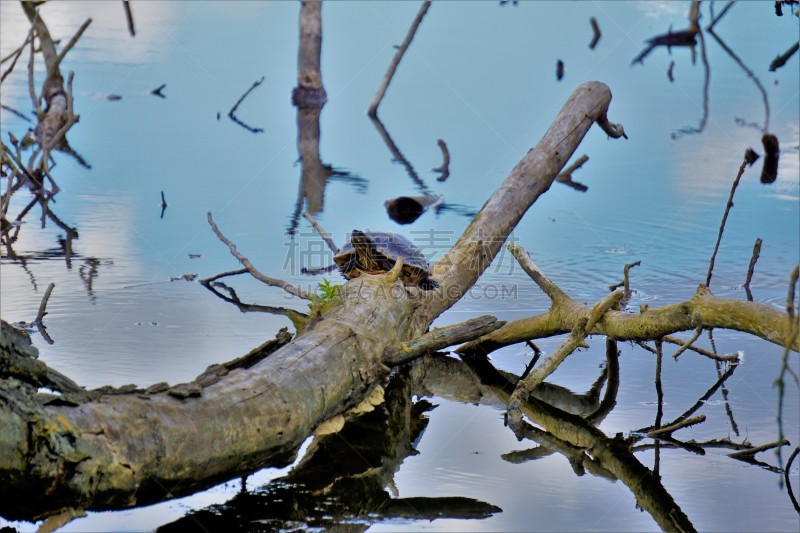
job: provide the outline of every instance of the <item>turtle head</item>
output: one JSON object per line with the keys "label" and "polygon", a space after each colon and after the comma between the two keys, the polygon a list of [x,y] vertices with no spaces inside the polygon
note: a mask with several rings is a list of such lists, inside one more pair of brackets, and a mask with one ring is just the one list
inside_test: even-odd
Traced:
{"label": "turtle head", "polygon": [[379,271],[381,268],[380,264],[375,260],[378,254],[375,248],[375,243],[370,235],[358,230],[353,230],[350,238],[350,242],[354,249],[357,261],[360,268],[367,272]]}
{"label": "turtle head", "polygon": [[354,229],[351,234],[350,242],[355,249],[360,253],[370,253],[373,243],[372,239],[365,233],[359,230]]}

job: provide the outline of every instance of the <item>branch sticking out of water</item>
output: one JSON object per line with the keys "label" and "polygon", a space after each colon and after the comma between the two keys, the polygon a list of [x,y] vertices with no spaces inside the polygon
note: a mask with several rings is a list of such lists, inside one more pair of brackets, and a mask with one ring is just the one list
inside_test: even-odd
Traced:
{"label": "branch sticking out of water", "polygon": [[397,346],[387,347],[383,354],[383,363],[392,367],[411,361],[431,352],[480,337],[505,325],[506,321],[498,321],[495,316],[486,315],[441,328],[436,328],[412,341],[403,343]]}
{"label": "branch sticking out of water", "polygon": [[40,303],[39,309],[36,317],[34,322],[38,323],[42,322],[43,318],[47,314],[46,309],[47,304],[49,300],[51,294],[55,286],[55,284],[51,282],[47,288],[43,297]]}
{"label": "branch sticking out of water", "polygon": [[610,286],[609,290],[614,290],[623,287],[624,289],[624,296],[623,300],[626,302],[630,299],[631,293],[629,278],[629,272],[631,268],[641,265],[641,261],[637,261],[632,263],[626,264],[623,269],[624,278],[622,282],[615,285]]}
{"label": "branch sticking out of water", "polygon": [[415,35],[421,23],[431,4],[431,0],[425,0],[422,5],[413,22],[404,41],[398,48],[397,52],[393,58],[381,84],[368,110],[369,117],[377,117],[377,110],[393,77],[398,66]]}
{"label": "branch sticking out of water", "polygon": [[744,284],[744,289],[745,289],[748,301],[753,301],[753,296],[750,289],[750,284],[754,273],[754,269],[757,261],[759,257],[762,243],[762,239],[757,238],[754,245],[753,251],[749,265],[745,283]]}
{"label": "branch sticking out of water", "polygon": [[796,42],[783,54],[776,57],[771,63],[769,67],[769,71],[774,71],[784,66],[789,59],[800,49],[800,42]]}
{"label": "branch sticking out of water", "polygon": [[683,421],[667,426],[652,430],[647,433],[647,436],[652,437],[664,435],[668,435],[680,429],[704,422],[706,419],[706,415],[699,415],[699,416],[683,420]]}
{"label": "branch sticking out of water", "polygon": [[126,17],[127,24],[128,30],[131,36],[131,37],[135,37],[136,33],[134,23],[132,12],[129,0],[123,0],[123,5]]}
{"label": "branch sticking out of water", "polygon": [[432,169],[433,172],[438,172],[442,175],[438,176],[436,181],[443,182],[449,177],[449,173],[450,156],[448,148],[444,140],[438,138],[437,143],[441,150],[442,151],[443,161],[442,165],[438,167]]}
{"label": "branch sticking out of water", "polygon": [[[548,376],[572,353],[579,347],[585,344],[584,340],[609,309],[615,308],[623,296],[622,291],[616,290],[595,304],[588,316],[580,320],[564,342],[551,354],[546,358],[526,377],[518,382],[508,404],[509,425],[520,424],[522,415],[521,407],[533,390]],[[532,265],[529,255],[520,247],[509,243],[508,248],[526,271],[525,263],[529,263],[528,268]],[[532,270],[539,271],[534,265]]]}
{"label": "branch sticking out of water", "polygon": [[333,240],[330,236],[313,217],[310,213],[304,211],[303,215],[311,224],[320,236],[325,242],[334,255],[339,253],[339,250]]}
{"label": "branch sticking out of water", "polygon": [[591,17],[590,22],[593,32],[593,38],[588,47],[593,50],[598,43],[602,35],[597,21],[595,17]]}
{"label": "branch sticking out of water", "polygon": [[224,236],[214,222],[211,212],[208,212],[207,219],[213,231],[222,242],[228,246],[232,255],[238,259],[252,276],[260,281],[268,285],[282,288],[288,293],[301,298],[311,300],[311,295],[299,288],[279,279],[269,277],[258,271],[248,258],[243,255],[237,250],[236,245]]}
{"label": "branch sticking out of water", "polygon": [[732,457],[736,458],[741,457],[753,456],[757,453],[778,447],[789,445],[791,443],[787,440],[782,438],[782,440],[771,443],[733,452],[728,454],[731,458]]}
{"label": "branch sticking out of water", "polygon": [[729,196],[720,226],[716,243],[710,261],[705,285],[709,288],[717,253],[720,245],[726,222],[730,211],[733,206],[733,199],[740,180],[748,164],[749,155],[746,151],[744,158],[737,174],[733,182]]}
{"label": "branch sticking out of water", "polygon": [[556,181],[566,185],[578,191],[583,192],[588,191],[588,186],[573,180],[572,173],[576,170],[580,168],[590,159],[585,154],[580,157],[571,165],[564,169],[560,174],[556,176]]}
{"label": "branch sticking out of water", "polygon": [[673,356],[675,360],[695,342],[703,331],[703,326],[699,326],[695,331],[690,338],[683,342]]}

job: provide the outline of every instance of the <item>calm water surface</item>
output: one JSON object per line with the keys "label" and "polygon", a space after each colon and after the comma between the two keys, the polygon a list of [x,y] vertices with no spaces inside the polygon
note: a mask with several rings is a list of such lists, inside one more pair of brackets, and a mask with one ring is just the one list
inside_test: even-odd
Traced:
{"label": "calm water surface", "polygon": [[[638,260],[631,309],[688,300],[704,278],[729,189],[747,146],[760,151],[765,109],[758,87],[716,41],[706,34],[710,81],[707,122],[702,133],[681,132],[702,123],[704,70],[686,49],[657,49],[640,65],[629,65],[648,37],[684,26],[689,2],[597,2],[551,3],[443,2],[432,5],[380,108],[381,120],[418,177],[417,182],[393,156],[364,112],[420,4],[413,2],[336,2],[323,6],[323,74],[329,100],[322,113],[320,154],[323,162],[349,174],[328,179],[316,217],[340,243],[354,227],[398,231],[412,238],[434,261],[470,222],[466,212],[477,210],[544,131],[573,90],[583,81],[603,80],[614,93],[609,118],[623,124],[631,139],[614,141],[594,127],[577,150],[591,159],[574,177],[590,187],[585,194],[556,184],[524,218],[512,236],[545,272],[577,301],[597,301],[620,279],[623,265]],[[289,97],[296,82],[297,2],[133,2],[137,36],[129,37],[120,3],[50,2],[41,11],[55,38],[68,39],[88,16],[94,21],[61,68],[75,71],[75,107],[82,119],[69,133],[69,142],[91,165],[91,170],[58,155],[56,214],[80,232],[68,262],[59,241],[65,234],[52,224],[40,229],[37,214],[29,217],[13,247],[20,260],[2,250],[2,317],[11,322],[34,319],[46,285],[56,283],[45,321],[55,344],[33,337],[44,361],[86,386],[188,382],[210,364],[240,356],[290,323],[280,316],[240,312],[194,282],[168,280],[188,273],[204,277],[239,266],[205,223],[210,210],[224,233],[264,272],[311,289],[325,276],[303,276],[299,268],[329,263],[307,221],[296,217],[299,189],[296,116]],[[396,498],[467,496],[503,509],[484,520],[367,517],[356,526],[373,530],[658,530],[626,484],[589,473],[578,477],[565,456],[556,452],[519,464],[502,455],[533,447],[503,426],[503,402],[472,401],[443,390],[427,400],[439,406],[425,414],[427,426],[385,487]],[[715,31],[760,80],[769,101],[769,128],[782,142],[778,181],[768,187],[759,183],[760,162],[744,174],[722,242],[711,287],[720,296],[744,299],[742,287],[755,238],[765,240],[751,286],[756,300],[784,309],[789,273],[799,259],[800,61],[795,57],[773,74],[766,67],[798,38],[798,17],[775,17],[773,2],[736,3]],[[663,448],[658,461],[662,485],[699,531],[796,531],[800,524],[778,473],[729,458],[724,448],[707,448],[704,456],[678,448]],[[683,441],[725,438],[761,444],[778,440],[776,380],[782,349],[736,332],[714,332],[719,353],[744,352],[744,362],[715,394],[698,410],[708,421],[677,434]],[[440,326],[490,312],[507,321],[546,310],[549,302],[507,254],[501,254],[469,295],[436,321]],[[609,437],[653,424],[656,415],[655,356],[637,347],[622,344],[617,405],[597,426]],[[241,487],[235,480],[202,493],[142,509],[94,513],[69,523],[64,531],[150,530],[233,498]],[[664,359],[665,420],[672,420],[694,404],[719,378],[715,362],[687,353],[677,362]],[[550,379],[576,393],[589,391],[606,359],[603,339],[593,339],[590,348],[567,360]],[[384,200],[428,191],[443,195],[448,208],[401,227],[387,218]],[[0,50],[4,56],[23,42],[29,27],[17,3],[3,1]],[[245,301],[305,310],[305,303],[244,278],[230,282]],[[23,64],[2,85],[2,103],[31,114]],[[800,440],[798,388],[787,386],[783,431],[794,447]],[[291,471],[266,468],[246,481],[268,509],[278,497],[269,482]],[[531,356],[524,346],[512,346],[492,354],[497,368],[520,374]],[[265,81],[238,107],[238,118],[265,131],[253,135],[227,118],[227,112],[248,87],[263,76]],[[446,140],[452,157],[450,178],[442,184],[429,169],[440,166],[439,138]],[[3,109],[1,134],[22,136],[29,124]],[[593,15],[604,33],[596,49],[589,50]],[[656,453],[651,447],[635,453],[639,462],[652,469]],[[780,460],[772,451],[758,457],[768,464],[783,465],[789,453],[785,447]],[[538,342],[544,352],[554,351],[561,338]],[[556,60],[566,63],[564,80],[555,81]],[[29,200],[17,194],[10,212],[17,213]],[[165,82],[164,100],[148,93]],[[791,472],[793,486],[800,487],[797,462]],[[287,520],[269,527],[307,527]],[[161,218],[161,190],[170,204]],[[34,529],[35,523],[12,523],[20,529]],[[674,60],[674,83],[665,75]]]}

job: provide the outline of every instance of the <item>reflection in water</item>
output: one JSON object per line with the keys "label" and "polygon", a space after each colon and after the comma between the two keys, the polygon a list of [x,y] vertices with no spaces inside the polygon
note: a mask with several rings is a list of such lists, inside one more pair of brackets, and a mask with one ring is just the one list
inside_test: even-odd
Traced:
{"label": "reflection in water", "polygon": [[319,152],[320,134],[320,114],[327,100],[327,96],[323,83],[320,63],[322,36],[321,7],[318,2],[304,2],[301,6],[297,85],[292,92],[292,101],[297,109],[297,145],[302,169],[298,197],[287,232],[291,237],[296,234],[301,214],[305,211],[315,215],[323,210],[325,187],[329,178],[335,177],[350,184],[359,192],[366,191],[366,180],[357,176],[351,176],[348,172],[337,170],[321,161]]}
{"label": "reflection in water", "polygon": [[228,502],[191,513],[177,521],[161,527],[159,531],[177,531],[199,527],[207,530],[265,528],[272,530],[316,528],[327,528],[363,531],[373,524],[392,519],[431,520],[444,518],[481,519],[503,511],[492,504],[465,497],[398,497],[392,477],[406,458],[417,453],[415,447],[429,422],[424,413],[436,407],[426,400],[411,400],[426,386],[415,381],[410,374],[410,368],[405,368],[389,384],[385,393],[385,403],[367,413],[350,420],[339,432],[314,438],[304,457],[288,475],[252,491],[244,490]]}
{"label": "reflection in water", "polygon": [[[60,190],[53,174],[56,164],[52,156],[55,151],[69,155],[85,168],[91,168],[83,157],[70,147],[66,135],[79,120],[73,109],[72,84],[74,73],[70,72],[65,84],[59,65],[90,24],[92,19],[86,20],[70,40],[58,52],[47,26],[32,3],[23,3],[22,7],[31,24],[31,28],[24,42],[12,55],[14,59],[4,74],[3,79],[11,72],[26,46],[30,45],[28,78],[31,100],[38,119],[34,130],[29,130],[20,141],[9,131],[10,147],[0,140],[0,174],[8,180],[0,205],[0,243],[4,248],[4,256],[20,266],[30,278],[34,291],[38,291],[38,283],[27,262],[64,258],[67,269],[71,270],[73,257],[80,257],[73,252],[73,241],[79,237],[78,230],[64,222],[53,209],[52,204]],[[31,255],[17,254],[12,245],[17,242],[26,217],[37,204],[41,207],[40,225],[43,230],[49,220],[65,233],[58,237],[58,248]],[[84,258],[78,272],[91,302],[95,304],[96,296],[92,287],[101,267],[113,264],[112,260],[89,257]],[[36,95],[34,87],[33,66],[35,61],[34,36],[38,38],[39,48],[47,69],[40,94]],[[23,190],[31,191],[33,197],[15,216],[11,216],[12,198]],[[45,340],[52,345],[52,340],[40,329]],[[23,160],[28,149],[27,163]]]}
{"label": "reflection in water", "polygon": [[[396,145],[380,119],[376,115],[370,117],[379,134],[396,161],[404,167],[415,187],[424,198],[441,198],[433,206],[436,213],[449,212],[472,219],[477,214],[477,210],[466,205],[449,203],[442,201],[441,196],[434,193],[419,176],[412,165],[405,157]],[[440,173],[447,169],[446,176],[443,172],[437,179],[443,182],[449,175],[449,167],[450,155],[443,140],[441,146],[445,160],[442,167],[433,170]],[[405,222],[400,222],[405,218],[393,216],[390,200],[385,205],[390,218],[401,224],[413,222],[415,219]],[[422,215],[423,210],[417,216]]]}
{"label": "reflection in water", "polygon": [[255,134],[264,132],[263,128],[254,127],[249,125],[237,117],[235,113],[239,106],[250,93],[263,82],[265,78],[262,75],[261,79],[255,81],[242,95],[228,112],[228,116],[233,122],[250,132]]}
{"label": "reflection in water", "polygon": [[[699,2],[693,2],[689,14],[690,26],[685,30],[674,32],[670,31],[665,34],[659,35],[648,40],[648,46],[633,59],[632,64],[641,63],[657,47],[667,47],[670,52],[672,47],[689,47],[692,53],[692,63],[695,64],[695,47],[699,39],[701,60],[704,68],[704,79],[702,96],[703,106],[703,112],[698,127],[682,127],[672,134],[672,139],[678,139],[681,135],[702,133],[706,127],[709,115],[709,97],[710,67],[707,56],[703,29],[699,25]],[[770,112],[768,98],[765,90],[759,79],[744,63],[737,55],[714,31],[714,27],[727,13],[734,3],[730,1],[716,17],[713,13],[713,7],[710,8],[712,21],[706,29],[720,47],[724,50],[755,84],[761,95],[765,111],[764,126],[760,129],[765,133],[769,131]],[[672,81],[672,63],[668,73]]]}

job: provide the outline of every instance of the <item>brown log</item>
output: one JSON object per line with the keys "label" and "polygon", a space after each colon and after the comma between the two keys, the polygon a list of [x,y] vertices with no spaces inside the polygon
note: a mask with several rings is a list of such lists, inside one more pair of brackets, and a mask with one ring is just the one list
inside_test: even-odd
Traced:
{"label": "brown log", "polygon": [[337,303],[288,344],[251,367],[233,370],[202,389],[201,395],[179,399],[165,392],[142,396],[138,393],[116,394],[75,406],[45,405],[37,401],[34,388],[12,378],[0,382],[0,475],[0,514],[12,519],[43,515],[65,506],[97,509],[138,505],[187,493],[269,465],[285,464],[315,427],[360,402],[387,370],[380,360],[384,349],[423,335],[433,320],[464,294],[487,267],[514,226],[531,205],[550,185],[594,122],[605,120],[612,93],[603,83],[593,82],[581,85],[570,98],[538,145],[529,151],[479,213],[452,249],[434,267],[434,276],[443,286],[436,291],[421,291],[385,276],[363,275],[343,285]]}

